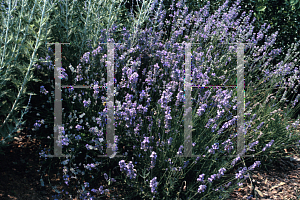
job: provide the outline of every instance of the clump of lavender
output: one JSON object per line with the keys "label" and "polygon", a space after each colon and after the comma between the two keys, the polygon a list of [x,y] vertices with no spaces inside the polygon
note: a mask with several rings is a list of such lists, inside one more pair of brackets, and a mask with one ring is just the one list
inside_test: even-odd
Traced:
{"label": "clump of lavender", "polygon": [[[284,66],[293,66],[296,61],[288,63],[282,62],[272,69],[269,65],[270,59],[281,51],[273,48],[267,55],[266,50],[270,49],[276,38],[276,33],[269,37],[265,34],[268,28],[263,26],[258,34],[253,33],[253,26],[245,12],[237,19],[240,0],[228,8],[228,0],[211,16],[208,11],[209,3],[198,12],[188,14],[188,9],[182,1],[177,2],[173,1],[170,9],[172,22],[164,21],[166,12],[160,4],[152,19],[153,24],[143,30],[138,30],[134,37],[124,28],[123,39],[124,44],[115,44],[115,99],[121,104],[115,113],[115,133],[120,137],[116,142],[120,146],[125,146],[134,151],[122,152],[122,148],[114,150],[120,155],[132,155],[120,160],[117,166],[123,177],[115,177],[116,184],[127,185],[132,188],[131,198],[153,198],[161,199],[167,196],[177,196],[184,199],[206,198],[210,199],[219,198],[219,189],[214,189],[216,185],[223,185],[229,189],[236,186],[228,184],[236,180],[240,186],[246,172],[260,166],[260,160],[249,167],[245,166],[236,174],[231,179],[224,177],[226,171],[237,165],[241,157],[231,159],[226,155],[236,155],[236,140],[232,130],[238,118],[231,112],[237,109],[234,89],[224,89],[218,88],[206,89],[200,88],[196,89],[198,93],[192,95],[194,101],[193,106],[193,142],[194,155],[200,155],[196,158],[178,157],[184,155],[184,134],[183,123],[184,87],[185,43],[201,43],[196,47],[192,47],[192,75],[193,85],[211,85],[215,83],[225,84],[234,79],[234,53],[237,47],[231,44],[225,48],[223,44],[238,42],[254,44],[246,46],[245,55],[252,65],[248,69],[250,74],[257,70],[265,70],[269,72],[263,79],[264,87],[259,83],[250,83],[251,86],[256,85],[263,88],[281,79],[277,75]],[[87,151],[85,159],[81,162],[89,160],[89,170],[97,166],[102,171],[100,159],[95,156],[105,154],[106,141],[104,131],[108,109],[102,104],[106,101],[105,90],[94,87],[88,92],[81,89],[65,90],[64,101],[69,102],[78,102],[82,104],[76,110],[82,110],[85,114],[78,118],[78,113],[74,111],[64,127],[70,127],[63,145],[67,150],[75,147],[86,146]],[[107,46],[100,45],[94,51],[88,52],[82,57],[81,62],[76,68],[76,76],[73,82],[79,85],[88,84],[105,86],[106,72]],[[246,104],[250,114],[256,114],[261,117],[254,121],[259,125],[247,131],[247,141],[253,140],[245,152],[265,142],[258,142],[258,137],[249,136],[249,133],[267,130],[268,121],[260,121],[267,116],[262,116],[260,112],[267,107],[254,110],[259,99],[250,104]],[[80,182],[86,192],[99,193],[103,194],[104,186],[92,185],[90,180],[86,180],[92,190],[88,191],[83,182]],[[182,180],[188,177],[186,191],[178,193]],[[172,28],[170,37],[163,40],[165,31],[157,31],[168,27]],[[74,167],[72,171],[67,169],[65,173],[84,175],[83,171]],[[141,171],[148,171],[149,181],[142,181]],[[265,37],[266,42],[262,47],[255,44]],[[113,38],[107,38],[99,43],[114,42]],[[254,90],[248,90],[247,98],[253,97]],[[274,140],[261,151],[270,148]],[[70,142],[81,140],[77,145]],[[92,75],[102,77],[99,81]],[[265,81],[272,78],[272,83]],[[246,74],[245,81],[250,80]],[[274,71],[266,70],[266,66]],[[268,103],[276,103],[274,99]],[[72,161],[73,166],[78,164]],[[234,31],[228,31],[234,27]],[[278,107],[274,105],[273,110]],[[259,62],[261,66],[257,68]],[[267,111],[271,111],[269,106]],[[221,122],[225,122],[221,127]],[[63,79],[67,78],[66,74]]]}
{"label": "clump of lavender", "polygon": [[136,174],[133,172],[136,172],[135,168],[134,170],[134,165],[133,165],[131,160],[129,163],[130,164],[126,164],[124,160],[122,160],[119,162],[120,170],[120,171],[124,171],[130,179],[135,178],[136,178]]}

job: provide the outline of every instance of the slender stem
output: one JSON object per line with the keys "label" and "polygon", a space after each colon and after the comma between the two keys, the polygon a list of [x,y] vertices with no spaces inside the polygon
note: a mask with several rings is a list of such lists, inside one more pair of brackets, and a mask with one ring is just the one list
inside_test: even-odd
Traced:
{"label": "slender stem", "polygon": [[[41,20],[40,25],[39,32],[35,47],[34,51],[32,55],[32,57],[30,61],[30,65],[29,66],[25,77],[23,83],[16,99],[14,103],[10,112],[6,118],[2,126],[3,128],[7,121],[10,117],[15,109],[17,103],[23,92],[23,90],[27,81],[29,73],[30,73],[33,62],[33,60],[35,56],[35,54],[39,46],[39,41],[41,33],[42,25],[44,17],[46,4],[47,2],[48,1],[44,0],[44,5]],[[36,6],[36,2],[35,0],[35,4]],[[33,9],[34,11],[34,8]],[[33,14],[33,11],[32,12]]]}

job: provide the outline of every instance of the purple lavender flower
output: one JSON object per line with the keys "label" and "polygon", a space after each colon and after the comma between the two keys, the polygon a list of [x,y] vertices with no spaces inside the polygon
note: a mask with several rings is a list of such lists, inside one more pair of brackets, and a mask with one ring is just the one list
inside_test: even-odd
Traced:
{"label": "purple lavender flower", "polygon": [[231,185],[231,182],[230,182],[224,186],[227,188]]}
{"label": "purple lavender flower", "polygon": [[198,116],[201,116],[205,111],[206,106],[207,108],[207,104],[202,104],[201,106],[197,111]]}
{"label": "purple lavender flower", "polygon": [[36,120],[36,123],[34,125],[35,129],[33,130],[38,130],[39,128],[39,126],[40,128],[43,123],[44,125],[44,119],[40,120]]}
{"label": "purple lavender flower", "polygon": [[243,178],[243,174],[247,171],[247,167],[245,167],[240,171],[238,171],[240,172],[236,174],[236,179],[240,179]]}
{"label": "purple lavender flower", "polygon": [[270,148],[274,141],[275,140],[271,140],[267,145],[266,143],[266,146],[261,150],[264,151],[268,148]]}
{"label": "purple lavender flower", "polygon": [[77,130],[78,131],[84,128],[78,124],[78,125],[75,126],[75,127]]}
{"label": "purple lavender flower", "polygon": [[299,123],[299,119],[298,119],[293,123],[292,124],[292,125],[294,128],[298,127]]}
{"label": "purple lavender flower", "polygon": [[133,165],[131,160],[128,165],[126,164],[124,160],[122,160],[119,162],[120,170],[120,171],[124,171],[130,179],[134,178],[135,180],[136,176],[136,173],[133,173],[137,170],[135,170]]}
{"label": "purple lavender flower", "polygon": [[251,143],[249,146],[249,150],[253,151],[255,150],[251,150],[251,148],[259,143],[259,141],[258,141]]}
{"label": "purple lavender flower", "polygon": [[236,184],[239,186],[243,186],[243,183],[239,182]]}
{"label": "purple lavender flower", "polygon": [[298,101],[298,100],[300,96],[300,95],[299,93],[293,102],[293,108],[295,106]]}
{"label": "purple lavender flower", "polygon": [[104,176],[106,180],[108,180],[108,176],[105,172],[104,175]]}
{"label": "purple lavender flower", "polygon": [[80,137],[82,136],[79,135],[75,136],[76,141],[77,140],[80,140],[82,138]]}
{"label": "purple lavender flower", "polygon": [[184,155],[182,154],[183,146],[182,144],[179,148],[179,151],[178,149],[177,155]]}
{"label": "purple lavender flower", "polygon": [[197,181],[203,182],[204,184],[204,178],[205,174],[201,174],[201,176],[200,174],[198,179],[197,177]]}
{"label": "purple lavender flower", "polygon": [[151,168],[150,166],[151,169],[154,168],[155,163],[157,156],[156,152],[153,151],[150,156],[151,158]]}
{"label": "purple lavender flower", "polygon": [[215,179],[217,176],[217,174],[214,174],[210,176],[212,177],[207,179],[209,180],[207,181],[212,182],[214,179],[215,181]]}
{"label": "purple lavender flower", "polygon": [[124,160],[120,160],[122,161],[119,161],[120,171],[122,171],[126,169],[126,164]]}
{"label": "purple lavender flower", "polygon": [[67,71],[63,68],[61,68],[61,79],[64,80],[68,80],[68,76],[66,72],[64,71]]}
{"label": "purple lavender flower", "polygon": [[[70,141],[69,140],[67,137],[68,136],[62,136],[61,143],[63,146],[68,146]],[[60,144],[60,141],[56,141],[59,142]]]}
{"label": "purple lavender flower", "polygon": [[189,162],[190,161],[185,161],[184,164],[183,168],[182,166],[183,169],[186,168]]}
{"label": "purple lavender flower", "polygon": [[85,99],[83,102],[84,103],[84,107],[88,107],[86,106],[90,105],[91,101],[90,102],[90,97],[87,102]]}
{"label": "purple lavender flower", "polygon": [[156,188],[158,184],[157,181],[157,177],[154,177],[151,181],[150,179],[150,183],[151,193],[157,193]]}
{"label": "purple lavender flower", "polygon": [[227,140],[221,144],[225,146],[224,149],[226,151],[229,153],[230,153],[231,149],[235,148],[232,146],[232,141],[231,143],[230,139]]}
{"label": "purple lavender flower", "polygon": [[238,161],[241,159],[239,155],[237,158],[235,158],[231,164],[233,167],[237,162]]}
{"label": "purple lavender flower", "polygon": [[89,58],[90,52],[86,52],[81,59],[81,62],[86,61],[84,62],[89,63]]}
{"label": "purple lavender flower", "polygon": [[104,193],[103,188],[103,186],[100,186],[98,190],[100,193],[101,194],[103,194]]}
{"label": "purple lavender flower", "polygon": [[83,164],[85,169],[87,169],[91,171],[93,167],[94,169],[96,166],[92,163],[90,164],[86,164],[88,165]]}
{"label": "purple lavender flower", "polygon": [[147,151],[148,146],[149,142],[150,144],[149,137],[144,137],[144,140],[141,144],[141,149],[144,149],[144,151]]}
{"label": "purple lavender flower", "polygon": [[84,187],[89,187],[89,183],[88,182],[84,182]]}
{"label": "purple lavender flower", "polygon": [[208,153],[215,154],[215,153],[214,149],[210,149],[209,148]]}
{"label": "purple lavender flower", "polygon": [[48,92],[45,88],[44,86],[40,86],[40,93],[42,93],[46,95],[47,93],[48,95]]}
{"label": "purple lavender flower", "polygon": [[258,131],[265,122],[261,122],[261,123],[257,128]]}
{"label": "purple lavender flower", "polygon": [[219,171],[218,176],[219,179],[222,174],[223,176],[225,171],[226,173],[226,169],[225,168],[221,168]]}
{"label": "purple lavender flower", "polygon": [[256,162],[247,169],[250,170],[254,170],[255,167],[260,167],[258,166],[262,163],[259,161],[254,161]]}
{"label": "purple lavender flower", "polygon": [[206,189],[207,186],[205,185],[200,185],[198,189],[198,193],[203,193]]}
{"label": "purple lavender flower", "polygon": [[212,145],[212,148],[216,150],[219,149],[219,143],[214,143],[216,144]]}

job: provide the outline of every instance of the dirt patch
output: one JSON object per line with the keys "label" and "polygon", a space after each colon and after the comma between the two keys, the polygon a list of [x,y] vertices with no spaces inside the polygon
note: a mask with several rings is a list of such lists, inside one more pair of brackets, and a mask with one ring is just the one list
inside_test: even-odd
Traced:
{"label": "dirt patch", "polygon": [[[53,200],[58,198],[55,198],[55,192],[50,185],[45,184],[44,188],[40,183],[41,175],[39,163],[39,147],[41,142],[26,136],[27,135],[31,135],[26,131],[22,133],[13,142],[9,142],[10,146],[4,148],[5,155],[0,155],[0,178],[0,199],[7,200],[5,199],[36,200]],[[51,180],[55,184],[59,185],[57,180],[59,180],[57,174],[51,174]],[[57,187],[59,191],[64,187]]]}

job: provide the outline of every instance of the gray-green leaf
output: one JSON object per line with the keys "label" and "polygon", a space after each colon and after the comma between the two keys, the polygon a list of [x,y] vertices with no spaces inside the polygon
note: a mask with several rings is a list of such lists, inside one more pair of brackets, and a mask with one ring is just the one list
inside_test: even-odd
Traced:
{"label": "gray-green leaf", "polygon": [[266,8],[266,6],[260,6],[257,8],[257,12],[258,11],[264,12]]}

